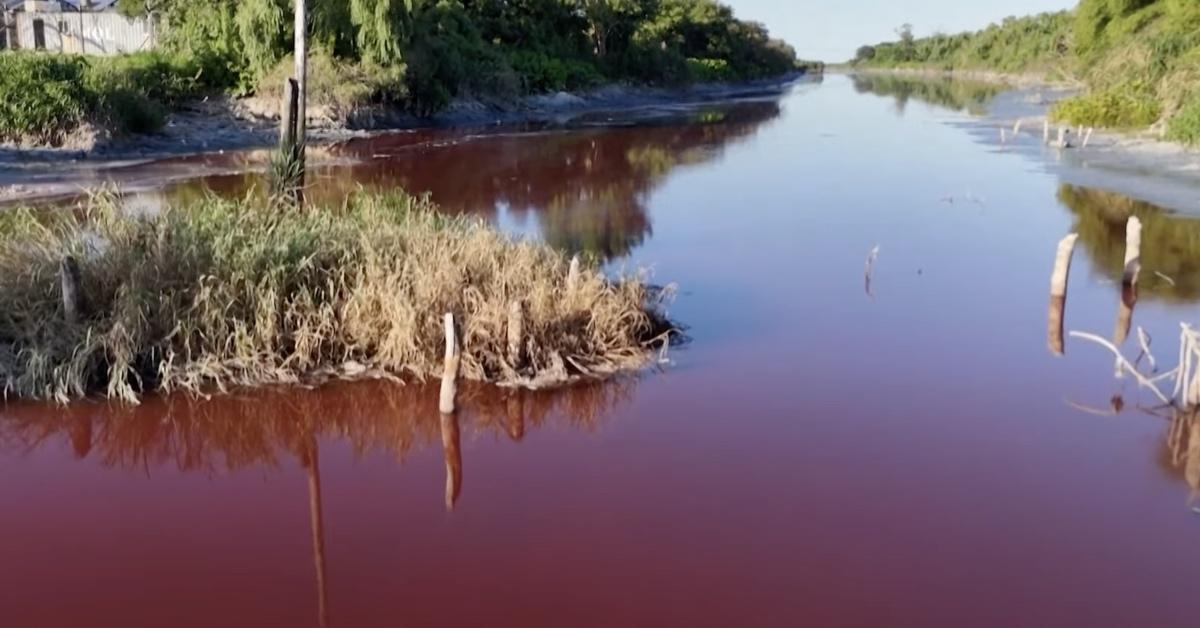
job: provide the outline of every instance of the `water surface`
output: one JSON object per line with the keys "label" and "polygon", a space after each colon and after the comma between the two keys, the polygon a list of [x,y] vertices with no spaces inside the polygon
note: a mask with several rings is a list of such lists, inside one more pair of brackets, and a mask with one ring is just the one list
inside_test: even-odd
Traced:
{"label": "water surface", "polygon": [[[1055,245],[1068,231],[1079,231],[1065,326],[1110,336],[1120,309],[1124,222],[1132,214],[1144,222],[1143,280],[1132,324],[1149,332],[1159,361],[1174,364],[1179,321],[1192,321],[1200,291],[1200,222],[1102,189],[1067,185],[1043,166],[1041,148],[1001,149],[988,133],[972,132],[973,90],[870,88],[835,75],[780,99],[709,106],[637,125],[469,133],[413,132],[341,147],[347,163],[319,170],[316,194],[336,198],[362,186],[427,191],[449,211],[478,214],[514,232],[601,257],[613,269],[643,265],[682,290],[671,311],[693,338],[661,372],[550,394],[468,388],[456,419],[438,417],[432,388],[381,383],[341,384],[313,391],[260,391],[211,400],[153,399],[134,409],[93,402],[59,408],[9,403],[0,422],[0,619],[10,626],[618,626],[1194,626],[1200,614],[1200,513],[1200,422],[1164,413],[1128,379],[1114,379],[1112,358],[1097,347],[1068,339],[1064,358],[1047,351],[1047,289]],[[146,203],[200,192],[250,193],[256,176],[234,174],[174,185]],[[864,289],[864,262],[878,245],[870,296]]]}

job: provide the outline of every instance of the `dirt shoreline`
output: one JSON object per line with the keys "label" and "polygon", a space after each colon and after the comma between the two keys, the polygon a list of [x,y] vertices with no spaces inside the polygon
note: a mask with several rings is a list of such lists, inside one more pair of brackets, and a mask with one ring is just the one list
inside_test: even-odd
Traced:
{"label": "dirt shoreline", "polygon": [[[1085,148],[1076,128],[1050,121],[1052,140],[1057,139],[1059,127],[1066,128],[1070,146],[1062,150],[1045,144],[1042,135],[1050,107],[1056,102],[1077,93],[1082,86],[1075,83],[1050,81],[1039,75],[957,70],[874,69],[843,69],[847,75],[891,74],[919,78],[941,78],[987,82],[1009,87],[987,105],[985,115],[975,119],[973,126],[978,139],[1004,150],[1025,154],[1042,162],[1049,171],[1071,184],[1103,189],[1200,217],[1200,149],[1165,140],[1154,130],[1130,131],[1095,129]],[[1012,135],[1019,119],[1020,135]],[[1002,129],[1007,139],[1001,142]]]}
{"label": "dirt shoreline", "polygon": [[[532,95],[506,105],[471,99],[456,100],[447,109],[429,118],[419,118],[396,108],[370,107],[335,115],[322,108],[314,106],[308,115],[311,142],[320,145],[382,132],[423,128],[448,128],[561,121],[574,116],[603,111],[625,111],[652,106],[696,104],[711,101],[781,94],[788,86],[806,76],[802,72],[786,76],[740,83],[708,83],[679,88],[661,88],[612,84],[585,91]],[[257,98],[237,99],[223,97],[194,102],[170,114],[164,128],[156,133],[109,139],[98,133],[84,131],[74,145],[62,148],[0,144],[0,169],[38,162],[134,160],[272,147],[278,139],[278,105]]]}

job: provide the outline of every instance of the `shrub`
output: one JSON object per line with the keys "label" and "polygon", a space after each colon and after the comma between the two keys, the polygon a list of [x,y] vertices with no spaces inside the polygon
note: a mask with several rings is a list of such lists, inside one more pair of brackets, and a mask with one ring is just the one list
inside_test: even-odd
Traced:
{"label": "shrub", "polygon": [[574,59],[554,57],[540,51],[517,50],[508,53],[507,59],[521,81],[523,89],[526,93],[533,93],[569,90],[591,87],[601,82],[602,78],[594,64]]}
{"label": "shrub", "polygon": [[87,66],[83,58],[20,52],[0,52],[0,118],[0,142],[32,142],[56,145],[89,114],[91,107],[83,82]]}
{"label": "shrub", "polygon": [[1200,145],[1200,94],[1196,94],[1169,122],[1167,128],[1167,138],[1173,140],[1193,145]]}
{"label": "shrub", "polygon": [[690,58],[686,60],[690,76],[694,80],[708,82],[729,80],[735,78],[733,71],[728,62],[723,59],[702,59]]}
{"label": "shrub", "polygon": [[1054,106],[1050,114],[1053,119],[1074,124],[1118,128],[1131,128],[1148,126],[1158,120],[1161,114],[1161,106],[1154,94],[1141,85],[1127,84],[1107,89],[1083,94],[1061,101]]}
{"label": "shrub", "polygon": [[[349,113],[357,108],[378,102],[402,102],[408,97],[405,81],[406,69],[404,65],[381,66],[335,58],[326,48],[320,47],[309,53],[307,78],[308,100],[309,105],[330,107],[338,113]],[[276,100],[282,98],[282,89],[286,80],[294,75],[294,59],[290,55],[283,58],[275,67],[260,80],[255,92],[259,96]]]}

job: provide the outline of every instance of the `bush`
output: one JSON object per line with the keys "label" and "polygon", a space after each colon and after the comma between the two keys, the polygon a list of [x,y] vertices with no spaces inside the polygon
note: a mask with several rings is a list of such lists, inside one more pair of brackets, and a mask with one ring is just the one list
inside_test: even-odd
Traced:
{"label": "bush", "polygon": [[1131,128],[1148,126],[1158,120],[1161,114],[1161,106],[1154,94],[1141,85],[1128,84],[1099,91],[1083,94],[1061,101],[1054,106],[1050,114],[1053,119],[1073,124],[1117,128]]}
{"label": "bush", "polygon": [[705,82],[723,81],[735,78],[733,71],[728,62],[723,59],[703,59],[689,58],[687,61],[688,70],[690,75],[693,80]]}
{"label": "bush", "polygon": [[1200,94],[1198,94],[1169,121],[1167,128],[1167,138],[1172,140],[1194,145],[1200,145]]}
{"label": "bush", "polygon": [[[380,102],[402,102],[407,98],[406,67],[402,64],[385,67],[335,58],[328,49],[321,47],[310,52],[307,77],[308,101],[309,105],[330,107],[337,113],[349,113],[357,108]],[[294,59],[290,55],[285,57],[268,73],[260,81],[255,91],[257,95],[270,99],[281,100],[284,82],[294,75]]]}
{"label": "bush", "polygon": [[569,58],[558,58],[539,51],[517,50],[508,53],[507,59],[521,81],[524,93],[553,92],[585,88],[594,86],[602,81],[602,77],[594,64]]}
{"label": "bush", "polygon": [[0,119],[0,142],[31,142],[54,145],[60,144],[66,135],[81,123],[91,111],[91,101],[82,81],[88,66],[83,58],[20,52],[0,52]]}

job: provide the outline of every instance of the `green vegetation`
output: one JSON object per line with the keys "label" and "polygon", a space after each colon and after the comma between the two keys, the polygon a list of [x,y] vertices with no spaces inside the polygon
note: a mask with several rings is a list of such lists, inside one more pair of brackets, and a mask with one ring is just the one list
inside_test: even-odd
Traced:
{"label": "green vegetation", "polygon": [[903,113],[909,100],[913,99],[960,111],[966,111],[976,114],[982,114],[986,106],[1003,88],[990,82],[938,78],[914,77],[895,74],[863,74],[853,76],[854,89],[859,93],[870,93],[894,98],[897,111]]}
{"label": "green vegetation", "polygon": [[[393,104],[422,116],[433,115],[459,96],[507,103],[522,94],[584,88],[608,81],[666,84],[720,80],[747,80],[820,67],[798,62],[791,46],[770,38],[762,25],[736,19],[731,9],[715,0],[309,0],[312,27],[311,102],[336,114],[375,104]],[[275,95],[289,71],[294,27],[288,0],[124,0],[120,9],[134,15],[154,13],[167,25],[162,52],[107,59],[0,53],[0,93],[18,97],[0,104],[0,141],[58,145],[85,122],[119,134],[155,131],[179,100],[204,92]]]}
{"label": "green vegetation", "polygon": [[[131,216],[112,198],[99,196],[84,207],[82,220],[70,214],[20,209],[0,213],[0,291],[6,298],[0,317],[0,380],[5,396],[66,400],[95,393],[134,402],[142,391],[206,391],[368,372],[425,377],[442,371],[442,312],[454,312],[462,340],[462,377],[478,381],[558,383],[644,365],[651,342],[662,342],[670,326],[657,310],[657,295],[638,277],[609,280],[592,266],[568,286],[568,259],[549,245],[512,239],[480,222],[445,218],[427,200],[402,194],[352,196],[342,204],[294,210],[259,202],[206,198],[150,216]],[[511,302],[523,302],[526,340],[518,362],[509,361],[506,332]],[[62,301],[59,277],[69,258],[79,266],[79,314],[72,319]]]}
{"label": "green vegetation", "polygon": [[9,142],[59,145],[84,122],[97,122],[118,133],[152,131],[161,126],[168,108],[197,93],[202,86],[197,77],[200,68],[160,53],[141,53],[118,57],[83,57],[10,52],[0,54],[0,93],[5,95],[0,101],[0,141]]}
{"label": "green vegetation", "polygon": [[1190,144],[1200,144],[1200,3],[1193,0],[1081,0],[1075,11],[1009,19],[976,33],[906,40],[903,30],[898,41],[860,48],[854,64],[869,67],[928,67],[1046,74],[1049,78],[1068,78],[1083,81],[1088,91],[1059,103],[1050,113],[1055,119],[1074,124],[1123,128],[1160,127],[1165,137]]}

